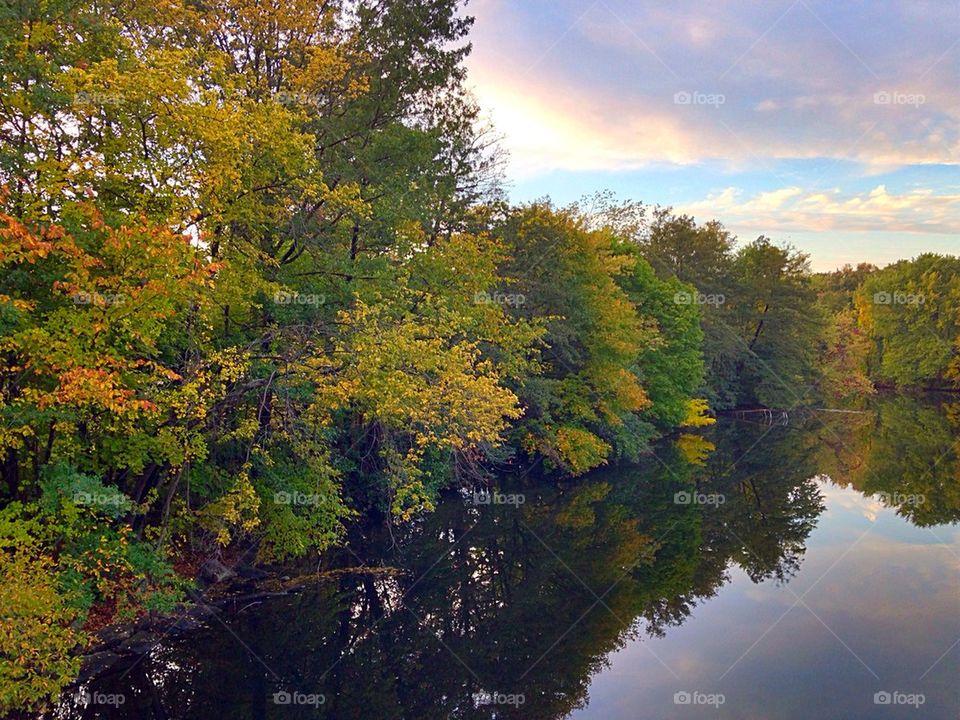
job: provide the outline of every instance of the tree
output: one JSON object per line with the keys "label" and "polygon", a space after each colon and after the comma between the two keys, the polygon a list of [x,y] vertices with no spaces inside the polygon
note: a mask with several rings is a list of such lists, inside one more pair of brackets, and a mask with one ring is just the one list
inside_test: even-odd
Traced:
{"label": "tree", "polygon": [[727,379],[741,405],[759,404],[771,407],[793,407],[810,398],[816,375],[816,346],[823,329],[823,320],[814,307],[815,295],[810,285],[808,257],[787,247],[780,247],[762,236],[738,251],[732,268],[737,289],[732,301],[734,326],[728,329],[737,332],[738,351],[731,375]]}
{"label": "tree", "polygon": [[[614,252],[631,259],[616,279],[617,284],[625,291],[639,316],[656,328],[658,336],[641,351],[632,369],[649,395],[652,403],[645,413],[662,430],[670,430],[686,423],[691,413],[691,401],[703,388],[705,369],[703,354],[704,334],[701,328],[705,306],[698,301],[701,295],[695,286],[679,279],[676,273],[665,270],[668,265],[692,265],[676,258],[679,254],[698,255],[698,251],[681,240],[672,242],[663,225],[670,223],[664,209],[656,209],[651,230],[646,206],[636,202],[616,202],[610,193],[601,193],[571,206],[569,211],[582,219],[588,229],[606,232],[614,238]],[[657,274],[647,257],[655,257],[664,270]],[[677,219],[677,224],[682,225],[688,218]]]}
{"label": "tree", "polygon": [[697,296],[696,288],[673,277],[659,279],[634,243],[617,246],[624,254],[636,256],[632,270],[619,277],[618,282],[625,291],[640,315],[655,320],[659,338],[640,352],[633,369],[651,399],[651,405],[646,414],[653,418],[660,429],[672,429],[684,424],[690,413],[691,401],[702,388],[705,377],[703,354],[703,332],[701,328],[701,306],[691,300]]}
{"label": "tree", "polygon": [[610,231],[590,230],[569,211],[556,210],[547,204],[535,204],[512,210],[500,230],[511,259],[503,267],[505,297],[515,315],[528,319],[545,318],[546,333],[541,354],[542,374],[527,378],[517,391],[526,412],[516,431],[519,444],[531,455],[541,454],[556,466],[577,474],[606,462],[611,453],[634,455],[652,434],[652,428],[641,419],[640,412],[650,406],[649,396],[632,369],[644,347],[652,347],[658,331],[649,319],[638,315],[635,307],[616,279],[634,265],[634,259],[619,252]]}
{"label": "tree", "polygon": [[869,359],[869,372],[879,383],[903,386],[935,387],[960,386],[960,258],[925,253],[914,260],[898,262],[870,275],[857,292],[855,299],[860,325],[873,342],[873,350]]}

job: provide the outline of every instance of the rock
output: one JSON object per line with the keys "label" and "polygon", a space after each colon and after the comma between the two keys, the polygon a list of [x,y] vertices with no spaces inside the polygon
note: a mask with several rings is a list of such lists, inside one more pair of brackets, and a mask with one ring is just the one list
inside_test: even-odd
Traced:
{"label": "rock", "polygon": [[97,645],[106,648],[112,647],[129,638],[133,633],[133,629],[130,625],[109,626],[94,633],[97,640]]}
{"label": "rock", "polygon": [[105,672],[115,665],[122,657],[114,652],[106,651],[91,654],[84,657],[76,683],[81,684]]}
{"label": "rock", "polygon": [[181,617],[172,624],[169,628],[169,632],[174,633],[188,632],[189,631],[195,630],[203,626],[203,623],[191,617]]}
{"label": "rock", "polygon": [[248,566],[242,566],[235,569],[238,575],[243,578],[259,580],[270,578],[271,574],[260,569]]}
{"label": "rock", "polygon": [[200,575],[202,579],[210,583],[219,583],[231,578],[236,577],[236,573],[218,560],[211,558],[204,562],[200,569]]}
{"label": "rock", "polygon": [[159,633],[147,632],[138,632],[127,640],[123,642],[117,647],[117,651],[137,655],[146,655],[161,641],[163,636]]}

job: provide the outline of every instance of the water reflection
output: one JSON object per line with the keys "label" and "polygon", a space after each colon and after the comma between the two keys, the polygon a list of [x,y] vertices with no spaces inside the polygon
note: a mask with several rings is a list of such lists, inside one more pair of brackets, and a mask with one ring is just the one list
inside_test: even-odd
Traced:
{"label": "water reflection", "polygon": [[[560,718],[778,717],[955,717],[960,703],[950,679],[956,677],[958,649],[927,671],[960,633],[953,528],[941,526],[960,519],[959,412],[956,405],[895,397],[857,414],[799,414],[784,425],[733,419],[720,422],[704,438],[716,448],[691,451],[690,440],[665,445],[641,465],[602,472],[573,485],[507,479],[502,492],[524,495],[523,504],[477,504],[471,492],[451,493],[431,516],[393,535],[368,531],[341,560],[368,569],[343,572],[299,595],[252,606],[182,640],[162,643],[142,662],[99,679],[87,691],[124,695],[126,702],[117,708],[87,706],[83,717]],[[887,689],[926,692],[924,708],[873,705],[873,694]],[[723,705],[683,704],[683,693],[724,696]],[[81,710],[64,703],[62,717],[80,717]]]}

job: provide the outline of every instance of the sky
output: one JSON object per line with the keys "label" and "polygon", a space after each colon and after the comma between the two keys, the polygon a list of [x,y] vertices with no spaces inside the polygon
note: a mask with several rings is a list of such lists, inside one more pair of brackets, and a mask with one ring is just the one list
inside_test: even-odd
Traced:
{"label": "sky", "polygon": [[762,234],[810,253],[813,270],[831,270],[845,263],[872,262],[879,265],[929,252],[960,254],[960,0],[470,0],[466,10],[476,18],[468,67],[470,86],[509,154],[507,176],[510,198],[518,203],[548,196],[561,205],[605,189],[623,198],[671,206],[702,221],[718,219],[745,242]]}

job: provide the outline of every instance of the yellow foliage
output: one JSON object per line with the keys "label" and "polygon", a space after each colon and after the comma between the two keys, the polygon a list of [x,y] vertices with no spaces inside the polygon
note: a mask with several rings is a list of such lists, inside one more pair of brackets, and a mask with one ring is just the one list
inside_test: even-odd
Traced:
{"label": "yellow foliage", "polygon": [[203,523],[215,532],[217,541],[222,546],[229,546],[237,529],[247,533],[253,530],[260,524],[259,512],[260,498],[249,477],[249,466],[245,466],[237,476],[230,490],[224,495],[201,510],[200,515]]}
{"label": "yellow foliage", "polygon": [[687,406],[687,414],[682,425],[688,427],[700,427],[712,425],[716,422],[715,418],[706,415],[709,409],[708,402],[704,399],[695,398],[689,400]]}
{"label": "yellow foliage", "polygon": [[610,483],[602,482],[587,485],[576,489],[568,505],[562,508],[556,517],[557,526],[580,530],[594,526],[596,519],[596,514],[593,507],[594,503],[601,501],[608,495],[611,489]]}
{"label": "yellow foliage", "polygon": [[353,311],[341,313],[340,320],[346,330],[345,338],[338,343],[334,356],[344,358],[338,365],[325,357],[317,357],[309,363],[316,373],[319,386],[315,412],[326,421],[335,409],[352,405],[359,408],[367,422],[378,422],[391,429],[410,433],[419,445],[464,450],[485,442],[497,442],[508,420],[521,416],[516,396],[500,384],[501,375],[490,361],[482,359],[476,342],[456,341],[454,331],[428,327],[410,316],[394,322],[384,311],[359,302]]}
{"label": "yellow foliage", "polygon": [[80,668],[80,658],[70,654],[81,639],[71,625],[77,613],[67,606],[54,585],[51,559],[34,554],[23,546],[13,550],[0,553],[0,609],[0,712],[27,707],[40,708],[56,696],[63,686],[73,681]]}
{"label": "yellow foliage", "polygon": [[716,448],[713,443],[699,435],[685,433],[679,436],[675,442],[677,449],[688,463],[695,465],[704,465],[706,459]]}
{"label": "yellow foliage", "polygon": [[576,427],[563,426],[556,431],[556,449],[562,459],[570,468],[574,475],[578,475],[607,462],[606,458],[611,448],[609,444],[590,432]]}

